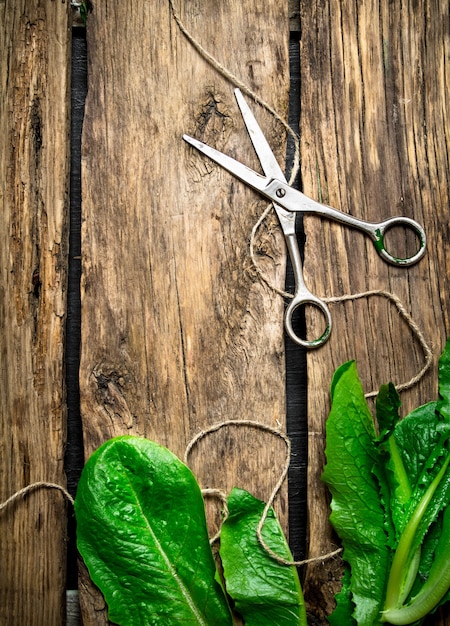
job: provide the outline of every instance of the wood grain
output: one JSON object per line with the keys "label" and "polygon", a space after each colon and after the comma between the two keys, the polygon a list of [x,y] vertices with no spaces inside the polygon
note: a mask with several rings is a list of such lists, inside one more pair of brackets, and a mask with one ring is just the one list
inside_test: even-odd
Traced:
{"label": "wood grain", "polygon": [[[448,95],[450,42],[448,4],[436,0],[383,2],[375,0],[366,2],[329,0],[325,2],[301,2],[302,41],[301,46],[301,152],[304,193],[363,219],[378,221],[397,214],[412,217],[423,224],[428,238],[428,255],[417,265],[408,269],[389,266],[380,259],[370,243],[360,233],[310,217],[305,219],[306,241],[305,277],[308,285],[317,295],[327,296],[361,292],[370,289],[386,289],[398,296],[434,349],[433,369],[413,388],[402,393],[403,414],[437,396],[437,359],[450,332],[449,281],[449,150],[450,128]],[[309,474],[309,556],[325,554],[337,545],[329,525],[327,496],[320,479],[324,461],[324,423],[329,410],[329,386],[334,369],[346,360],[355,359],[367,393],[385,382],[404,383],[420,370],[424,356],[417,339],[386,298],[374,297],[332,306],[334,329],[329,343],[308,356]],[[322,625],[333,604],[333,594],[339,587],[340,561],[332,560],[309,567],[304,589],[311,614]],[[391,245],[403,254],[411,251],[411,241],[396,232]],[[449,612],[443,612],[426,623],[434,625],[450,624]],[[321,320],[311,319],[311,332],[317,332]]]}
{"label": "wood grain", "polygon": [[[138,1],[98,3],[88,21],[89,83],[83,134],[83,237],[81,401],[86,457],[107,438],[126,433],[145,436],[167,446],[180,457],[192,436],[213,424],[232,419],[249,419],[284,428],[285,400],[282,301],[260,281],[249,259],[249,238],[252,226],[266,206],[254,194],[186,145],[180,137],[186,132],[257,168],[257,162],[233,97],[233,87],[187,41],[172,17],[168,0]],[[180,17],[193,36],[218,60],[285,117],[288,110],[288,9],[273,0],[180,3]],[[248,489],[259,497],[267,499],[280,473],[285,457],[284,445],[270,435],[243,427],[229,427],[204,440],[193,450],[190,463],[202,486],[229,490],[234,484]],[[257,245],[258,260],[276,285],[283,287],[285,266],[284,249],[277,222],[272,218],[262,230]],[[255,112],[278,156],[283,162],[285,133],[266,111],[255,105]],[[104,623],[100,599],[82,577],[82,607],[85,624]],[[285,525],[287,504],[284,492],[277,505]]]}
{"label": "wood grain", "polygon": [[[49,0],[7,1],[0,2],[0,173],[2,183],[0,194],[0,262],[2,275],[0,283],[0,340],[1,362],[0,424],[0,502],[21,488],[37,481],[50,481],[64,485],[63,460],[65,436],[64,347],[69,151],[69,124],[70,8],[68,4]],[[0,624],[5,625],[59,626],[64,622],[66,505],[61,494],[55,491],[37,490],[4,510],[0,516]]]}

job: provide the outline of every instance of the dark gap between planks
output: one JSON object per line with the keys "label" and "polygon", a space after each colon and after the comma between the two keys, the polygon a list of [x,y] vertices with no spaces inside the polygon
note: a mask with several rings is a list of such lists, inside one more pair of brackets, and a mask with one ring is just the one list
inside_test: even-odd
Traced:
{"label": "dark gap between planks", "polygon": [[[74,498],[80,474],[84,464],[84,455],[83,438],[80,407],[79,372],[81,334],[81,298],[80,294],[81,258],[81,136],[84,113],[84,107],[87,90],[87,53],[85,28],[73,28],[72,33],[71,91],[71,151],[69,241],[68,284],[65,366],[66,370],[67,416],[67,437],[65,457],[65,468],[68,490]],[[75,535],[75,521],[73,511],[69,514],[68,529],[67,577],[67,589],[77,589],[77,555]]]}
{"label": "dark gap between planks", "polygon": [[[288,476],[289,528],[289,543],[295,560],[306,559],[307,533],[307,472],[308,450],[306,349],[296,344],[285,334],[286,386],[286,415],[287,433],[291,441],[291,459]],[[288,121],[291,128],[299,136],[300,106],[300,32],[291,30],[289,47],[290,67],[290,84]],[[288,135],[286,152],[287,178],[289,179],[294,159],[294,143],[292,137]],[[294,329],[298,336],[306,337],[304,310],[300,309],[300,314],[293,319],[300,326]],[[296,225],[301,253],[303,257],[304,245],[304,235],[301,214],[297,214]],[[286,272],[286,290],[292,293],[294,288],[294,278],[291,264],[288,257]],[[300,172],[292,185],[300,190],[301,184]]]}
{"label": "dark gap between planks", "polygon": [[[68,414],[65,468],[69,492],[74,496],[79,477],[84,464],[83,434],[80,411],[79,370],[81,325],[81,302],[80,298],[82,194],[81,183],[81,137],[87,86],[87,48],[84,28],[74,28],[72,41],[71,132],[70,219],[69,260],[66,344],[65,358]],[[289,508],[289,541],[295,560],[305,559],[307,536],[307,442],[306,396],[307,390],[306,365],[306,350],[286,338],[285,349],[286,367],[287,431],[293,449],[288,478]],[[293,31],[290,38],[290,88],[289,123],[295,132],[299,133],[300,98],[299,32]],[[77,556],[75,534],[75,520],[71,513],[68,530],[67,589],[77,589]],[[292,138],[288,136],[286,156],[288,178],[293,163],[294,147]],[[294,285],[292,269],[288,260],[286,278],[286,289],[292,292]],[[303,233],[300,215],[297,224],[301,246],[303,249]],[[304,336],[303,328],[299,328],[295,331]],[[300,175],[294,185],[300,188]],[[298,324],[304,327],[304,320],[298,319]]]}

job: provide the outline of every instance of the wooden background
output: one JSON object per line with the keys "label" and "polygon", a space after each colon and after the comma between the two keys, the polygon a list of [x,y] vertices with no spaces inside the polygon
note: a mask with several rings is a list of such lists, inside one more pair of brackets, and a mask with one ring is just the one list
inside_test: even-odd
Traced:
{"label": "wooden background", "polygon": [[[80,405],[86,458],[105,438],[129,432],[153,438],[182,456],[187,442],[204,427],[232,419],[249,419],[285,429],[286,367],[281,298],[262,282],[249,260],[249,231],[266,206],[258,197],[188,148],[180,138],[185,131],[253,166],[257,165],[232,94],[232,84],[201,56],[178,28],[167,0],[95,3],[88,20],[88,92],[82,138],[83,225],[82,234]],[[288,43],[299,39],[299,75],[301,180],[305,193],[355,215],[375,221],[400,213],[423,222],[428,236],[428,255],[412,269],[391,268],[382,261],[361,234],[312,218],[305,218],[305,274],[310,289],[324,297],[384,288],[397,294],[434,348],[433,368],[420,383],[402,394],[404,411],[436,397],[436,359],[449,333],[448,266],[449,113],[446,87],[449,83],[449,6],[441,2],[375,2],[339,1],[282,3],[271,0],[228,0],[218,3],[194,0],[174,5],[192,36],[281,115],[287,117],[290,85]],[[37,479],[64,484],[63,461],[66,438],[64,367],[68,243],[70,6],[58,0],[0,1],[0,54],[1,288],[0,500]],[[337,545],[328,525],[328,499],[319,478],[323,467],[324,424],[329,408],[328,388],[335,366],[355,357],[367,391],[390,379],[397,384],[409,379],[423,366],[423,352],[409,329],[386,298],[375,297],[332,306],[334,333],[326,346],[308,354],[307,387],[309,446],[308,495],[308,556],[322,555]],[[0,513],[0,624],[63,624],[66,507],[59,493],[39,491]],[[228,427],[205,440],[192,452],[191,464],[202,485],[229,490],[235,483],[266,499],[283,467],[285,449],[279,440],[266,433]],[[311,624],[325,624],[338,586],[339,558],[306,568],[304,588]],[[261,230],[257,243],[257,260],[275,286],[284,287],[285,254],[277,222],[272,215]],[[84,625],[107,623],[104,602],[80,567],[80,598]],[[281,162],[285,152],[285,130],[262,107],[251,105]],[[286,490],[276,504],[285,528],[289,520]],[[445,612],[428,620],[427,626],[445,626],[450,620]],[[208,512],[214,527],[215,508]]]}
{"label": "wooden background", "polygon": [[[1,268],[0,291],[0,502],[21,488],[37,481],[51,481],[64,485],[65,478],[63,465],[65,437],[64,339],[67,285],[69,180],[70,14],[66,3],[35,0],[0,2],[0,260]],[[60,625],[65,619],[65,569],[66,503],[59,492],[39,490],[0,513],[0,624],[7,626],[23,624]]]}

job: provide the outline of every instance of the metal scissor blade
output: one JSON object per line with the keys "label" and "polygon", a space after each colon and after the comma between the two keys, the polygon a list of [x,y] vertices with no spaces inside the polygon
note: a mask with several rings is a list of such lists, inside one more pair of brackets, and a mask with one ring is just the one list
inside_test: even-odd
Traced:
{"label": "metal scissor blade", "polygon": [[239,89],[234,89],[235,96],[248,132],[256,153],[261,163],[262,168],[266,176],[270,178],[275,178],[287,182],[283,171],[279,165],[263,133],[252,112]]}
{"label": "metal scissor blade", "polygon": [[[260,161],[263,171],[268,178],[280,180],[287,183],[285,175],[277,161],[261,129],[252,112],[239,89],[235,89],[234,93],[249,135],[256,153]],[[272,198],[273,206],[277,214],[284,233],[287,236],[295,233],[295,215],[279,205]]]}
{"label": "metal scissor blade", "polygon": [[200,141],[187,135],[183,135],[183,139],[188,143],[217,163],[237,178],[252,188],[264,194],[270,179],[257,173],[243,164]]}

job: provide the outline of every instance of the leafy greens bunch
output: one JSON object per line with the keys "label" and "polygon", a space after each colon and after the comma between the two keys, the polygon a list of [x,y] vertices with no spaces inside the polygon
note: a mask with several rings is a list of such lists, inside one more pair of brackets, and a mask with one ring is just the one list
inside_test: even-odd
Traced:
{"label": "leafy greens bunch", "polygon": [[[143,438],[124,436],[109,440],[91,456],[82,472],[75,502],[78,547],[93,581],[101,590],[108,606],[108,618],[120,626],[214,626],[227,626],[233,624],[230,602],[248,626],[306,626],[306,614],[296,567],[281,565],[271,558],[258,541],[256,530],[266,505],[242,489],[233,489],[228,499],[228,513],[221,530],[220,553],[226,590],[218,574],[208,538],[203,499],[199,486],[190,469],[166,448]],[[274,512],[271,508],[262,531],[263,539],[272,550],[286,560],[293,559]]]}
{"label": "leafy greens bunch", "polygon": [[[277,563],[259,543],[256,531],[265,505],[242,489],[233,489],[228,499],[228,515],[222,526],[220,548],[223,576],[219,576],[208,538],[202,493],[192,472],[166,448],[142,438],[125,436],[108,440],[89,458],[81,477],[75,502],[78,547],[93,580],[106,597],[109,619],[120,626],[173,626],[177,625],[226,626],[234,624],[230,604],[249,626],[306,626],[306,611],[296,569]],[[400,399],[392,383],[381,387],[376,404],[376,423],[370,413],[354,361],[342,365],[336,372],[331,385],[332,407],[327,423],[326,466],[322,477],[332,493],[331,522],[342,540],[345,570],[335,612],[328,618],[331,626],[421,625],[424,617],[450,598],[450,339],[439,361],[439,397],[399,420]],[[272,508],[263,527],[263,539],[270,549],[289,561],[293,559]]]}
{"label": "leafy greens bunch", "polygon": [[400,399],[392,383],[381,387],[376,404],[377,429],[367,404],[354,362],[347,362],[336,371],[331,387],[332,405],[326,428],[326,464],[323,477],[332,494],[330,521],[343,542],[345,568],[342,589],[338,595],[336,609],[329,618],[330,626],[376,626],[386,623],[396,625],[419,625],[424,617],[450,598],[450,467],[450,339],[439,360],[439,399],[415,410],[403,419],[399,419]]}

